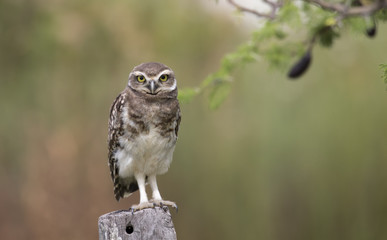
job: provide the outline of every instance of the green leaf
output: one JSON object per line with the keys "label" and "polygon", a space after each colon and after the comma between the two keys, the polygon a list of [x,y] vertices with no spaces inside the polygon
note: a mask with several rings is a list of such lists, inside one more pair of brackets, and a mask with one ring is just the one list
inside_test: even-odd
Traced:
{"label": "green leaf", "polygon": [[267,62],[268,62],[270,67],[274,69],[283,70],[288,69],[288,67],[291,61],[294,56],[301,56],[305,51],[305,46],[301,43],[296,43],[288,42],[284,44],[277,44],[273,43],[269,46],[267,48],[262,54],[262,55]]}
{"label": "green leaf", "polygon": [[382,22],[387,21],[387,9],[382,9],[382,10],[377,12],[375,15],[375,17],[379,20],[384,21]]}
{"label": "green leaf", "polygon": [[194,97],[200,93],[200,89],[198,88],[184,88],[178,91],[178,99],[183,103],[187,103],[191,102]]}
{"label": "green leaf", "polygon": [[322,46],[327,47],[331,47],[335,38],[337,38],[341,35],[339,33],[335,31],[332,27],[328,26],[320,30],[319,35],[319,41]]}
{"label": "green leaf", "polygon": [[284,23],[286,23],[285,22],[294,26],[294,25],[298,25],[297,26],[301,23],[301,18],[299,12],[300,12],[299,8],[292,3],[293,2],[288,1],[280,10],[278,16],[277,21]]}
{"label": "green leaf", "polygon": [[286,38],[287,36],[287,34],[283,31],[279,29],[278,29],[275,34],[276,38],[280,40],[282,40]]}
{"label": "green leaf", "polygon": [[383,71],[383,75],[381,76],[384,80],[385,84],[387,84],[387,64],[380,64],[379,66],[382,71]]}
{"label": "green leaf", "polygon": [[219,80],[219,82],[214,83],[216,84],[212,90],[209,96],[209,105],[211,109],[217,109],[220,105],[226,98],[229,94],[231,89],[231,85],[230,82],[227,82],[223,80]]}
{"label": "green leaf", "polygon": [[200,89],[203,89],[211,85],[215,81],[218,79],[222,79],[226,77],[226,75],[228,76],[224,70],[220,69],[215,73],[208,75],[203,81],[200,86]]}
{"label": "green leaf", "polygon": [[273,37],[276,36],[276,31],[277,33],[278,26],[276,23],[272,22],[266,22],[264,26],[258,31],[253,32],[252,38],[255,43],[259,43],[265,40]]}

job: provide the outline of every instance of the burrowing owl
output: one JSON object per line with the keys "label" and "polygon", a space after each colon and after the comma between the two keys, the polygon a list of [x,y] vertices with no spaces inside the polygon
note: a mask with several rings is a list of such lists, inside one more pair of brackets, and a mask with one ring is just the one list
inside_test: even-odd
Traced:
{"label": "burrowing owl", "polygon": [[[138,190],[140,191],[140,203],[130,208],[135,211],[145,208],[164,205],[168,205],[177,208],[175,203],[163,200],[157,187],[156,175],[166,173],[171,163],[176,142],[181,118],[179,104],[177,97],[177,84],[174,73],[170,68],[163,64],[154,62],[140,64],[135,67],[129,75],[129,81],[124,91],[120,93],[111,106],[110,113],[108,137],[108,156],[111,175],[114,185],[114,192],[116,200],[125,197]],[[148,201],[145,186],[148,182],[152,190],[152,199]]]}

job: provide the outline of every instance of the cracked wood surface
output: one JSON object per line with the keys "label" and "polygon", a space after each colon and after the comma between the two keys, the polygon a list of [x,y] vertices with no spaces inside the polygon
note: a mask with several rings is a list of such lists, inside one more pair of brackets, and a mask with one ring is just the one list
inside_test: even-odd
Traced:
{"label": "cracked wood surface", "polygon": [[170,213],[167,207],[161,208],[157,207],[155,208],[147,208],[133,213],[127,210],[121,210],[105,214],[99,217],[98,223],[99,231],[99,240],[142,240],[159,239],[176,240],[176,234]]}

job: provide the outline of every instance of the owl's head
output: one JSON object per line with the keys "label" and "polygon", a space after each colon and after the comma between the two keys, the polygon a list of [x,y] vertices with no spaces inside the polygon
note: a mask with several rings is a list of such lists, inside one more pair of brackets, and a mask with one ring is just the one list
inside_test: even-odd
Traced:
{"label": "owl's head", "polygon": [[155,62],[151,62],[147,63],[143,63],[135,67],[129,75],[128,87],[135,91],[146,95],[150,97],[162,97],[175,98],[177,95],[177,84],[174,73],[169,67],[163,64]]}

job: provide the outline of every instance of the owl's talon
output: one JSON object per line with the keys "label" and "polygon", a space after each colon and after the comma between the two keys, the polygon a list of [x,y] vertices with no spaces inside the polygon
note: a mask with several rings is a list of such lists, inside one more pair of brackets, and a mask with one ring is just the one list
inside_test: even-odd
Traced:
{"label": "owl's talon", "polygon": [[137,205],[134,205],[129,209],[133,212],[131,213],[138,211],[148,208],[154,208],[154,203],[148,202],[145,202],[141,203]]}
{"label": "owl's talon", "polygon": [[169,208],[167,207],[169,206],[175,209],[177,214],[178,210],[178,208],[177,204],[171,201],[163,200],[152,200],[152,202],[161,208],[165,210]]}
{"label": "owl's talon", "polygon": [[134,213],[134,210],[131,206],[129,209],[129,210],[133,216]]}

